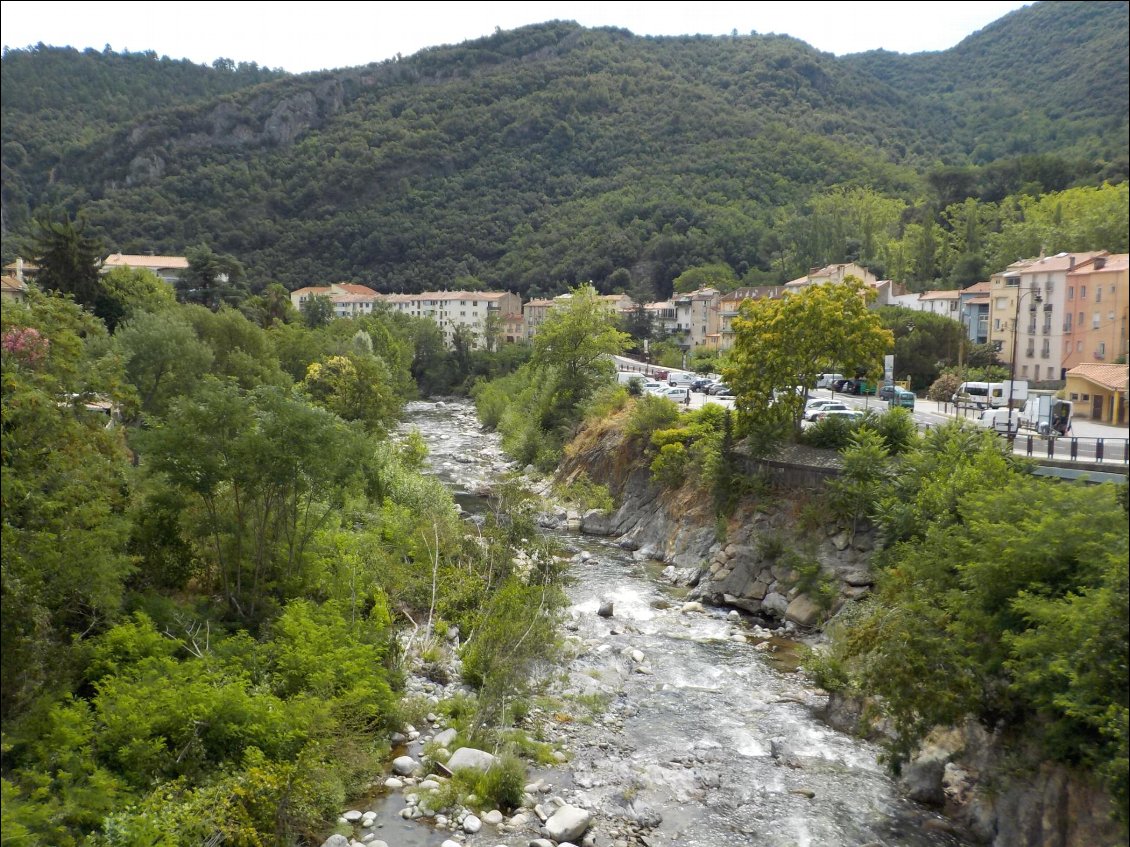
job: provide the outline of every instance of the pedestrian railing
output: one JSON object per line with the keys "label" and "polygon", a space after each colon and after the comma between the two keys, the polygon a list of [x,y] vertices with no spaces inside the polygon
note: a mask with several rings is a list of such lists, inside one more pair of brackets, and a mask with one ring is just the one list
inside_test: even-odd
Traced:
{"label": "pedestrian railing", "polygon": [[1082,437],[1063,437],[1049,438],[1032,434],[1018,435],[1013,440],[1015,452],[1023,452],[1026,456],[1078,462],[1117,463],[1126,464],[1130,463],[1130,439]]}

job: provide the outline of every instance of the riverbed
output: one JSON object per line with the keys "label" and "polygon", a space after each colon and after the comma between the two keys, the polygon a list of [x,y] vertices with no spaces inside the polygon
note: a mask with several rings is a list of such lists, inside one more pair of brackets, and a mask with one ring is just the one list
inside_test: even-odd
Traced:
{"label": "riverbed", "polygon": [[[655,579],[656,567],[607,540],[562,532],[557,539],[572,552],[566,633],[576,655],[561,672],[562,721],[552,722],[555,743],[570,756],[568,764],[532,774],[546,784],[546,796],[558,796],[595,814],[592,832],[599,847],[627,842],[692,847],[842,847],[865,845],[920,847],[963,844],[936,813],[903,799],[880,763],[878,747],[832,729],[813,716],[825,697],[799,672],[782,670],[769,654],[778,644],[753,637],[752,623],[724,610],[684,603],[679,591]],[[405,427],[418,430],[429,446],[428,468],[451,487],[468,513],[509,465],[495,435],[481,431],[469,403],[411,403]],[[393,794],[372,803],[386,824],[377,834],[393,847],[437,847],[452,834],[395,818],[404,801]],[[499,833],[488,826],[465,840],[470,847],[525,847],[537,832]],[[598,615],[601,605],[612,603],[611,617]]]}

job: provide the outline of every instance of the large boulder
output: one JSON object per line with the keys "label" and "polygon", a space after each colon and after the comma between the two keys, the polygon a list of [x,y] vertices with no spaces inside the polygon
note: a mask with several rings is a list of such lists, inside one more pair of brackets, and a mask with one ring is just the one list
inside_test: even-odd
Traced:
{"label": "large boulder", "polygon": [[785,618],[792,621],[801,626],[808,627],[817,625],[822,617],[822,609],[805,594],[798,594],[787,606]]}
{"label": "large boulder", "polygon": [[550,838],[557,842],[570,841],[579,841],[591,823],[592,815],[582,808],[570,805],[564,805],[559,808],[546,820],[545,825],[546,832]]}
{"label": "large boulder", "polygon": [[495,761],[495,757],[488,752],[474,748],[463,747],[456,750],[446,762],[446,768],[452,772],[461,769],[472,769],[480,771],[487,771]]}
{"label": "large boulder", "polygon": [[325,840],[321,846],[322,847],[349,847],[350,840],[341,834],[334,834]]}

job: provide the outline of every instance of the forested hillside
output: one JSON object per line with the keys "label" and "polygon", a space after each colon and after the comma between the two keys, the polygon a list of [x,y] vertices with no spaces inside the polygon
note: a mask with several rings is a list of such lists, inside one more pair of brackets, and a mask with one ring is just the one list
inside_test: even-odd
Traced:
{"label": "forested hillside", "polygon": [[[179,254],[200,242],[241,259],[256,286],[279,280],[289,287],[347,279],[387,290],[491,286],[537,295],[591,278],[603,290],[635,284],[662,296],[686,268],[723,262],[748,283],[781,281],[822,263],[855,259],[916,287],[970,282],[998,261],[987,236],[1021,215],[1022,199],[1127,179],[1127,3],[1117,2],[1041,3],[1017,11],[946,52],[905,56],[880,52],[837,58],[785,36],[641,38],[624,31],[551,22],[356,69],[259,82],[262,71],[226,69],[232,91],[197,97],[135,97],[138,109],[89,123],[82,109],[49,141],[34,120],[43,103],[16,93],[28,84],[24,64],[40,68],[38,92],[72,76],[66,53],[10,51],[3,60],[4,257],[14,257],[37,212],[82,212],[110,250]],[[813,217],[829,194],[884,205],[880,223],[821,233]],[[107,91],[89,93],[94,103],[122,97],[134,75],[115,64]],[[121,64],[121,57],[87,52],[69,59]],[[1042,243],[1036,249],[1078,249],[1119,244]],[[174,83],[149,76],[150,95]],[[984,206],[958,212],[968,198]],[[69,112],[60,94],[59,121]]]}

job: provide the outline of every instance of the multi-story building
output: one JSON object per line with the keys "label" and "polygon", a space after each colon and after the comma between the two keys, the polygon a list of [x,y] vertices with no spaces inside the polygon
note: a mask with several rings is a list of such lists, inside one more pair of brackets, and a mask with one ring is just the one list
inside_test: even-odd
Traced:
{"label": "multi-story building", "polygon": [[990,311],[990,283],[986,281],[977,283],[959,291],[959,317],[967,340],[975,344],[986,344],[989,339]]}
{"label": "multi-story building", "polygon": [[825,283],[843,283],[850,275],[872,286],[880,281],[871,271],[855,263],[838,263],[819,268],[812,268],[809,273],[804,276],[785,283],[785,289],[792,291],[797,291],[807,286]]}
{"label": "multi-story building", "polygon": [[508,325],[513,327],[516,315],[522,315],[522,307],[519,295],[507,292],[465,291],[435,291],[416,294],[390,294],[377,297],[395,311],[434,321],[443,333],[445,341],[450,347],[458,327],[464,327],[472,333],[475,347],[491,346],[506,338]]}
{"label": "multi-story building", "polygon": [[1067,298],[1067,277],[1079,263],[1107,254],[1105,250],[1085,253],[1062,253],[1052,256],[1017,261],[990,279],[990,340],[998,345],[1000,359],[1009,364],[1015,378],[1037,383],[1058,383],[1064,379],[1063,339]]}
{"label": "multi-story building", "polygon": [[350,283],[335,283],[328,286],[304,287],[291,292],[291,299],[295,309],[301,312],[304,303],[314,297],[319,296],[328,298],[333,305],[334,316],[339,318],[356,317],[371,314],[380,297],[377,292],[363,285]]}
{"label": "multi-story building", "polygon": [[719,324],[719,311],[720,295],[718,291],[712,288],[703,288],[687,294],[677,295],[673,298],[676,310],[676,333],[680,334],[679,343],[686,350],[706,345],[708,336],[717,335]]}
{"label": "multi-story building", "polygon": [[1128,254],[1099,255],[1079,263],[1066,275],[1066,302],[1063,320],[1063,367],[1068,370],[1085,363],[1111,363],[1130,354],[1128,338],[1128,312],[1130,308],[1130,286],[1128,280]]}
{"label": "multi-story building", "polygon": [[118,253],[109,256],[102,262],[102,271],[106,272],[121,267],[150,270],[171,285],[175,286],[190,266],[186,257],[177,256],[126,255]]}
{"label": "multi-story building", "polygon": [[530,339],[536,336],[539,327],[545,320],[549,312],[555,304],[554,299],[532,299],[522,306],[525,328],[525,338]]}
{"label": "multi-story building", "polygon": [[746,300],[769,299],[780,299],[787,290],[782,286],[760,286],[740,288],[719,297],[719,310],[718,333],[707,337],[707,346],[715,349],[728,350],[733,347],[734,337],[733,320],[738,316],[741,303]]}

